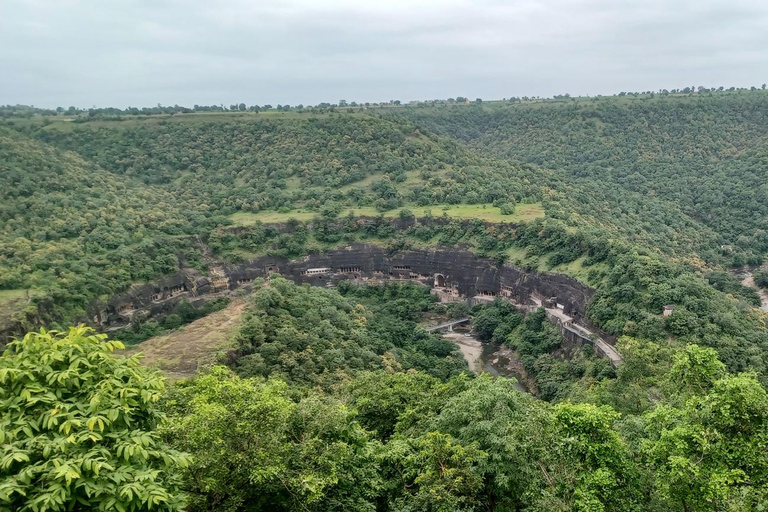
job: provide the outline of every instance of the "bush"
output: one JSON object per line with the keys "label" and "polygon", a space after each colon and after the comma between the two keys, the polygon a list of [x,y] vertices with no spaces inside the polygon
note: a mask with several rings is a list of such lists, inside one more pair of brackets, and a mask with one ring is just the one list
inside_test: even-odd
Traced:
{"label": "bush", "polygon": [[164,390],[164,381],[157,371],[141,366],[138,357],[115,357],[112,352],[123,348],[122,342],[106,341],[107,335],[93,333],[91,328],[80,326],[63,333],[43,330],[27,334],[22,340],[12,342],[0,360],[0,511],[19,510],[90,510],[173,511],[182,509],[184,500],[175,471],[178,466],[187,465],[186,457],[163,443],[154,429],[163,421],[156,404]]}

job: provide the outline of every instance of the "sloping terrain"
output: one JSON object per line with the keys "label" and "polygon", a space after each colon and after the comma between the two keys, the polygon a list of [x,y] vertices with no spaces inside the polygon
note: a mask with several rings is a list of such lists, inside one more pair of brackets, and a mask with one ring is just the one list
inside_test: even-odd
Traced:
{"label": "sloping terrain", "polygon": [[651,241],[670,254],[683,254],[687,245],[710,262],[721,258],[737,265],[754,262],[768,252],[768,95],[765,90],[735,94],[700,94],[693,97],[658,97],[635,100],[604,98],[589,101],[507,104],[461,108],[405,109],[396,114],[431,131],[456,138],[482,153],[516,162],[527,162],[555,171],[559,179],[558,190],[565,192],[564,213],[575,212],[600,224],[620,226],[623,237]]}
{"label": "sloping terrain", "polygon": [[45,314],[48,319],[73,318],[82,315],[88,303],[96,297],[114,293],[136,281],[175,270],[177,266],[176,252],[188,244],[178,237],[189,230],[191,215],[176,208],[171,195],[157,188],[119,178],[71,152],[64,151],[0,127],[0,290],[34,290],[32,302],[46,300]]}
{"label": "sloping terrain", "polygon": [[303,206],[318,210],[330,201],[356,206],[376,206],[384,210],[406,204],[475,203],[531,196],[541,197],[541,190],[531,172],[505,162],[496,162],[476,155],[446,138],[426,133],[409,123],[389,120],[373,115],[351,115],[316,116],[309,114],[282,119],[256,118],[245,120],[224,117],[215,123],[205,117],[191,118],[176,117],[160,124],[138,120],[90,124],[54,123],[36,131],[34,136],[59,148],[73,151],[111,173],[162,186],[182,201],[203,203],[211,210],[228,213]]}
{"label": "sloping terrain", "polygon": [[169,334],[151,338],[134,347],[129,347],[125,352],[126,356],[140,352],[144,355],[143,364],[161,369],[168,376],[172,378],[192,377],[201,369],[216,362],[215,356],[221,350],[227,348],[227,343],[239,323],[246,304],[246,300],[235,300],[226,308],[194,321]]}

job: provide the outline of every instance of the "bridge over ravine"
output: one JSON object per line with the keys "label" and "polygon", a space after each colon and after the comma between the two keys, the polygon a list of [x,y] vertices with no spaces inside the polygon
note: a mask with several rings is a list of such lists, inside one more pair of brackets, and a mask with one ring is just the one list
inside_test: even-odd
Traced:
{"label": "bridge over ravine", "polygon": [[453,326],[455,325],[469,322],[469,317],[465,317],[458,319],[454,320],[435,325],[425,328],[426,331],[429,332],[437,331],[445,329],[452,331]]}

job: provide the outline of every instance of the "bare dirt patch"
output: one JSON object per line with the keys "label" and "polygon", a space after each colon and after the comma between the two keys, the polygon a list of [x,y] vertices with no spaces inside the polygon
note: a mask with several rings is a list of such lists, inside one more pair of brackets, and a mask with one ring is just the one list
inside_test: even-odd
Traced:
{"label": "bare dirt patch", "polygon": [[144,353],[143,364],[161,369],[171,379],[193,377],[199,369],[214,363],[217,352],[225,347],[239,321],[248,302],[242,299],[233,301],[227,308],[194,321],[169,334],[151,338],[125,351],[127,356],[139,352]]}
{"label": "bare dirt patch", "polygon": [[761,308],[764,311],[768,312],[768,294],[765,289],[758,287],[754,281],[754,276],[750,272],[747,277],[742,280],[742,285],[755,289],[760,297],[762,303]]}

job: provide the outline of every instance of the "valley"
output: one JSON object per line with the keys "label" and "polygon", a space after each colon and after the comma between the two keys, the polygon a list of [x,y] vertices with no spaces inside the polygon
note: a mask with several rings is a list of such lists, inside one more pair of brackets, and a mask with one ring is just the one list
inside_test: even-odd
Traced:
{"label": "valley", "polygon": [[[765,313],[767,273],[741,276],[744,268],[759,269],[768,258],[768,159],[768,94],[763,90],[705,90],[686,93],[489,101],[237,109],[51,110],[7,106],[0,109],[0,382],[0,405],[16,400],[50,424],[15,428],[17,409],[6,404],[0,424],[0,511],[26,500],[7,481],[32,494],[40,489],[17,475],[47,459],[32,441],[70,428],[84,461],[89,443],[106,449],[114,466],[137,472],[135,487],[151,480],[172,511],[325,510],[414,511],[544,510],[659,511],[758,510],[768,495],[768,325]],[[122,458],[115,458],[99,437],[129,421],[128,409],[144,416],[142,433],[121,441]],[[101,478],[66,455],[65,487]],[[38,403],[27,395],[38,388],[73,395],[67,404]],[[152,462],[139,462],[145,449]]]}

